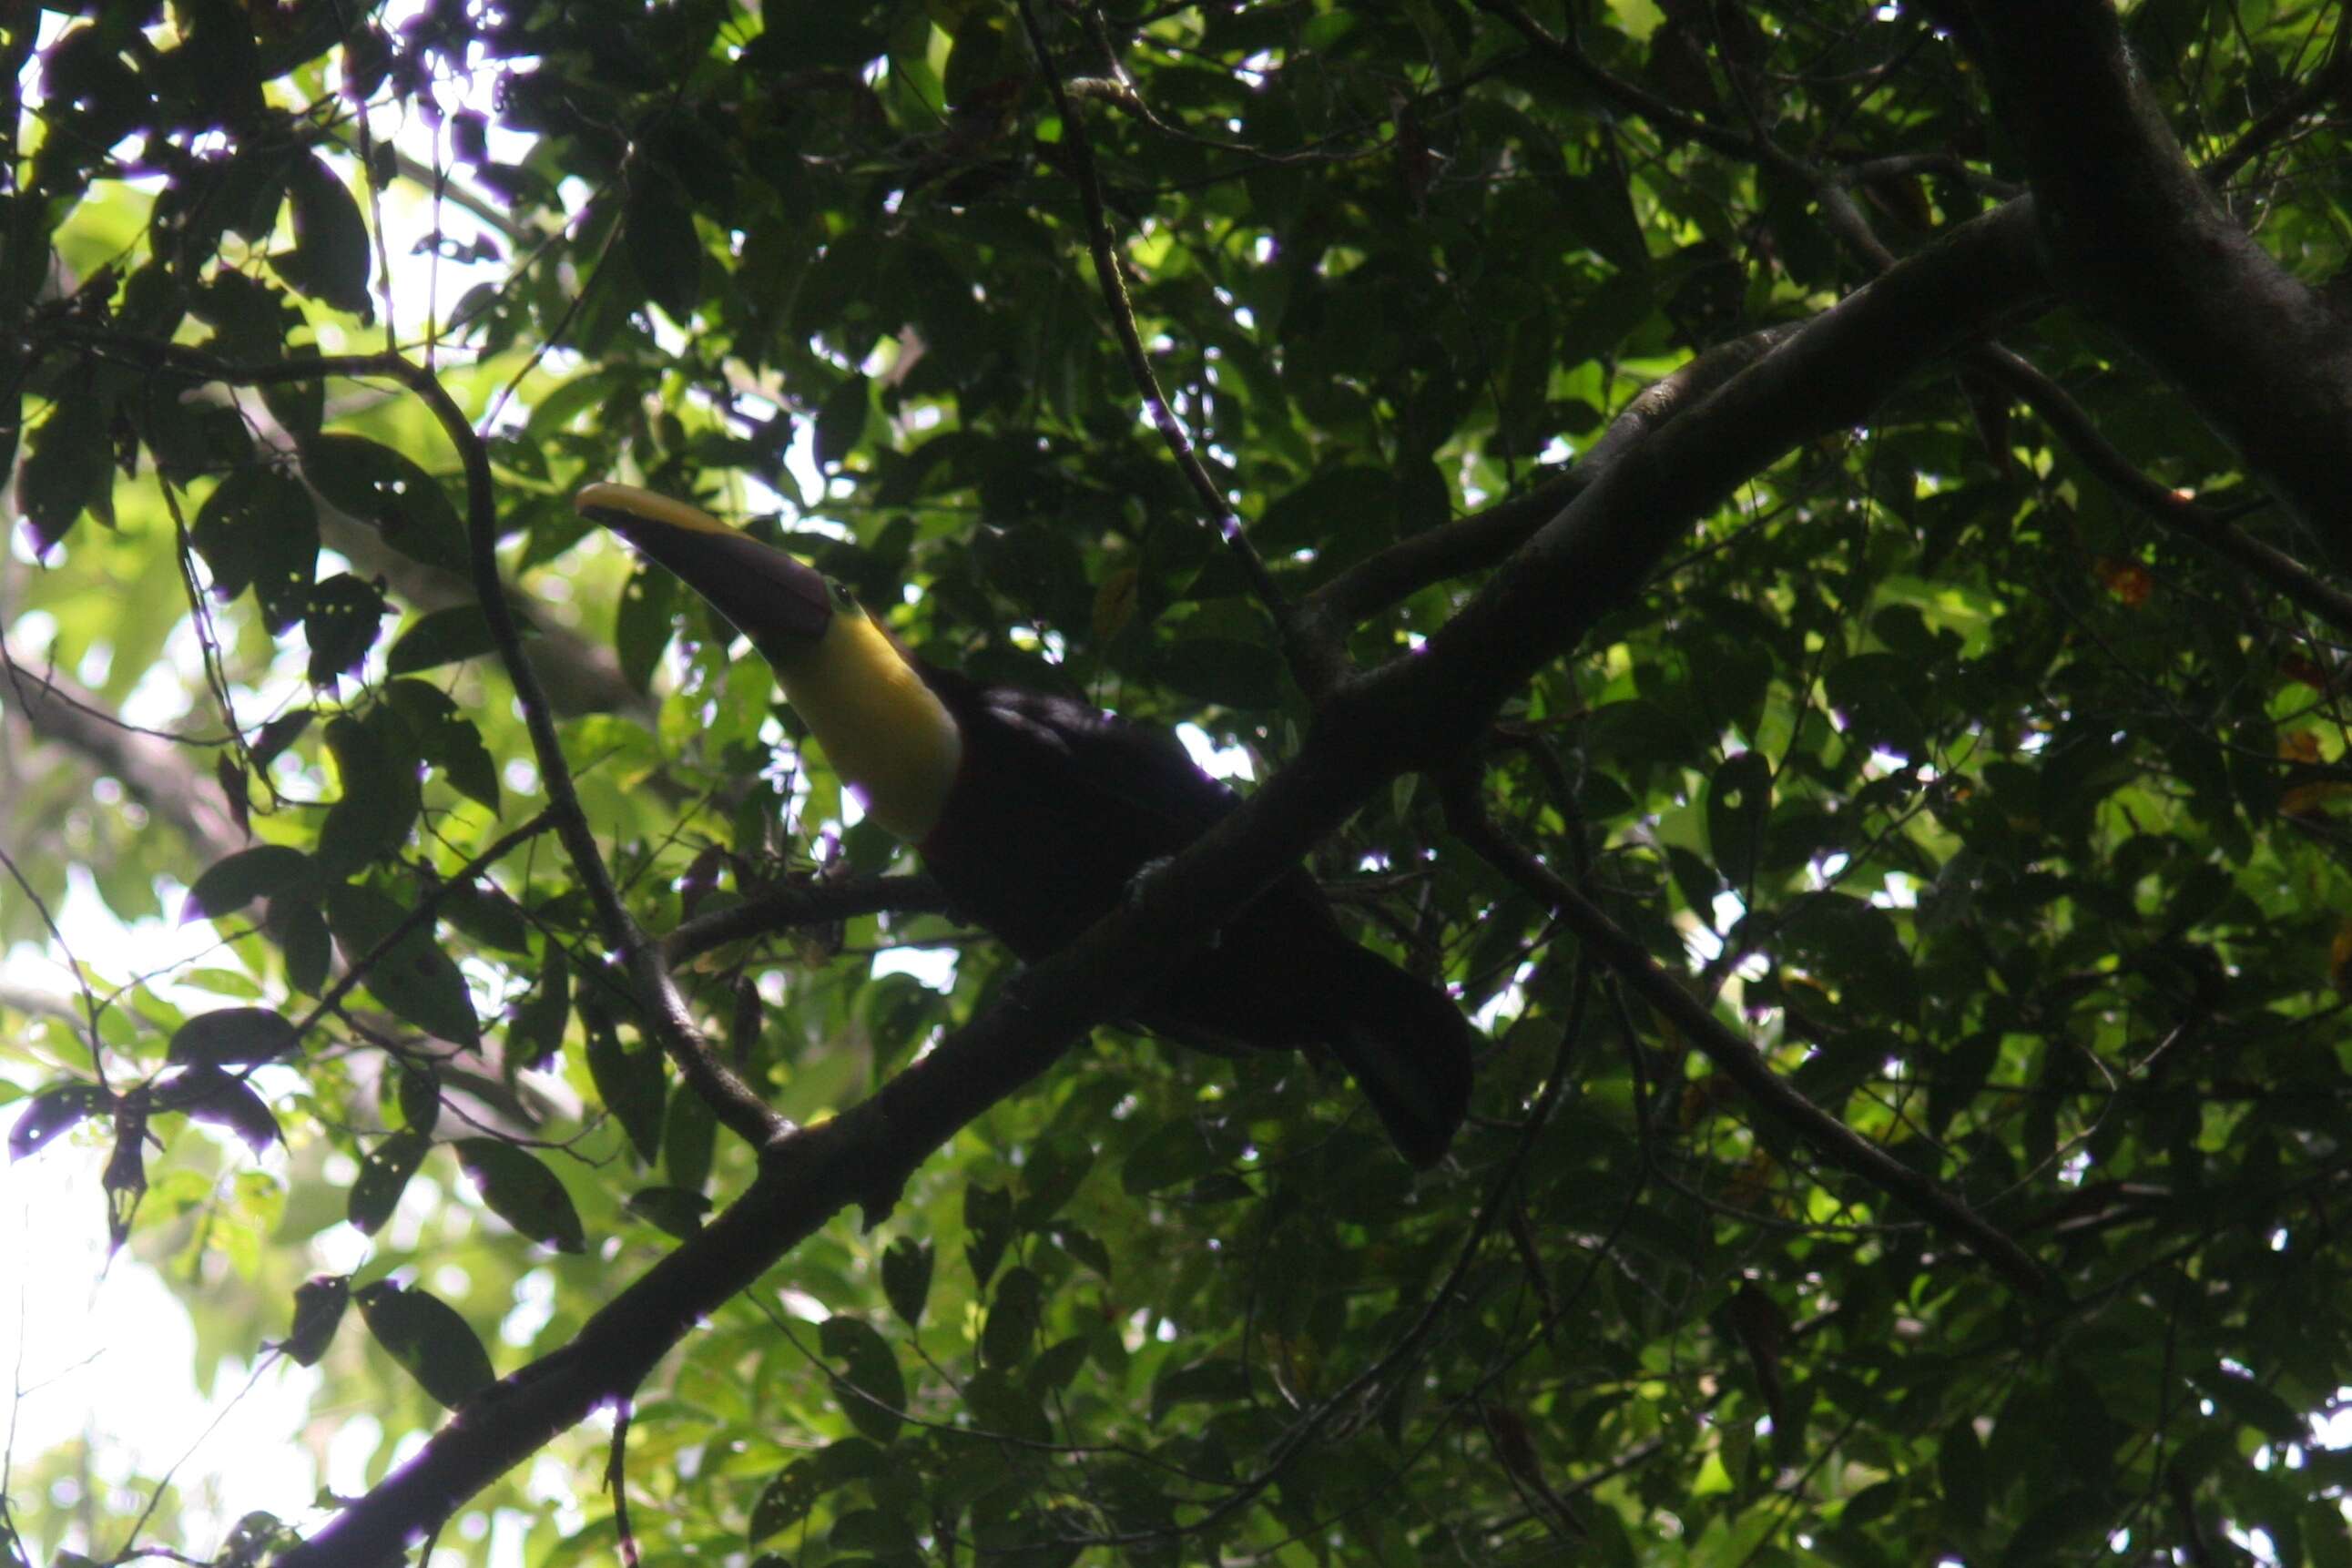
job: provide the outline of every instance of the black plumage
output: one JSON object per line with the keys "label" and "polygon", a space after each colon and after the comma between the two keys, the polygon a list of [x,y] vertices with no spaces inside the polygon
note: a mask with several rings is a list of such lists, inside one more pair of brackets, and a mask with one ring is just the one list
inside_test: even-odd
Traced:
{"label": "black plumage", "polygon": [[[1031,962],[1066,946],[1115,904],[1144,865],[1178,853],[1239,803],[1234,791],[1200,770],[1173,737],[1114,718],[1068,698],[977,682],[917,661],[916,669],[952,715],[963,740],[964,758],[938,824],[917,848],[957,910]],[[1349,938],[1315,880],[1299,868],[1284,875],[1188,962],[1135,1020],[1155,1032],[1205,1050],[1328,1048],[1356,1079],[1404,1157],[1424,1166],[1442,1155],[1466,1111],[1476,1035],[1449,996]]]}

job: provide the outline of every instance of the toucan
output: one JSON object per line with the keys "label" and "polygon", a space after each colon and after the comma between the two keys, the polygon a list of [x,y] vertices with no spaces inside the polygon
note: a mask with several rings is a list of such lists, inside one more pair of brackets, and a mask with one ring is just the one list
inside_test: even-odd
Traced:
{"label": "toucan", "polygon": [[[579,492],[575,506],[699,593],[761,653],[835,772],[883,828],[913,847],[956,910],[1032,963],[1067,944],[1117,904],[1147,864],[1176,854],[1239,803],[1233,791],[1201,770],[1171,736],[1122,721],[1071,698],[991,684],[916,659],[847,590],[803,563],[683,502],[630,486],[598,482]],[[1327,1048],[1354,1077],[1402,1155],[1419,1167],[1441,1158],[1466,1113],[1477,1035],[1448,994],[1353,941],[1339,925],[1318,883],[1302,868],[1288,872],[1237,915],[1131,1020],[1178,1042],[1209,1050]]]}

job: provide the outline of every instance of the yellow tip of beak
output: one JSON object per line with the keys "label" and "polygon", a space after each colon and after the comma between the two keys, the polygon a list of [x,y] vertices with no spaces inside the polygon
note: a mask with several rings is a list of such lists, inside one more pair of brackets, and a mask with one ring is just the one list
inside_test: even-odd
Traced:
{"label": "yellow tip of beak", "polygon": [[649,523],[687,531],[733,535],[738,531],[696,507],[644,489],[617,483],[599,482],[583,488],[574,497],[574,508],[582,514],[607,526],[629,522]]}

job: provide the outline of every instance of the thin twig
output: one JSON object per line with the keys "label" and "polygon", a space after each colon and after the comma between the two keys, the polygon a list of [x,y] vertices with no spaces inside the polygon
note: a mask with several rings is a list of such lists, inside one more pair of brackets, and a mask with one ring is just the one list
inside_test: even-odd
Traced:
{"label": "thin twig", "polygon": [[550,807],[492,843],[424,897],[377,942],[361,954],[352,956],[344,972],[295,1026],[296,1038],[304,1037],[337,1007],[395,947],[418,930],[430,924],[442,902],[456,890],[468,884],[515,847],[543,832],[551,825],[553,811]]}
{"label": "thin twig", "polygon": [[171,342],[63,321],[52,329],[55,338],[153,367],[169,367],[205,380],[255,386],[331,377],[386,379],[399,384],[424,401],[458,453],[465,472],[470,563],[479,602],[523,715],[558,835],[595,911],[602,939],[625,963],[637,992],[642,1016],[688,1086],[711,1107],[717,1120],[759,1148],[788,1131],[790,1125],[716,1057],[695,1026],[658,952],[623,905],[581,803],[544,690],[522,650],[520,632],[498,573],[496,496],[487,447],[435,374],[396,354],[329,355],[263,364],[236,364]]}
{"label": "thin twig", "polygon": [[1237,515],[1199,457],[1164,395],[1139,335],[1102,197],[1099,176],[1083,112],[1067,89],[1029,0],[1018,0],[1022,21],[1061,123],[1072,176],[1080,197],[1092,267],[1130,375],[1160,437],[1258,598],[1276,620],[1297,675],[1312,700],[1328,690],[1344,669],[1337,643],[1307,635],[1247,536]]}

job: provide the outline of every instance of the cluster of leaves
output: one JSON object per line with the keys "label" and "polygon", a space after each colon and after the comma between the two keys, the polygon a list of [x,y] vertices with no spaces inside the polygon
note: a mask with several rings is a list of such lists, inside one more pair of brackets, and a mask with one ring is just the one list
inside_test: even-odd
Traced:
{"label": "cluster of leaves", "polygon": [[[2053,1268],[2074,1309],[2027,1302],[1907,1211],[1832,1173],[1555,938],[1548,909],[1450,836],[1434,792],[1405,782],[1321,855],[1357,929],[1496,1021],[1473,1119],[1447,1168],[1415,1179],[1341,1086],[1287,1058],[1206,1063],[1112,1030],[921,1171],[886,1228],[810,1241],[667,1365],[633,1412],[625,1483],[652,1550],[766,1551],[795,1562],[1315,1560],[2011,1561],[2256,1531],[2281,1561],[2349,1562],[2340,1472],[2307,1425],[2352,1375],[2331,1216],[2352,1134],[2336,991],[2347,961],[2341,665],[2290,609],[2133,510],[2042,428],[1951,377],[1890,396],[1865,429],[1776,463],[1507,716],[1480,786],[1502,830],[1586,885],[1665,965],[1691,969],[1808,1098],[1960,1193]],[[24,523],[5,579],[13,678],[59,670],[107,712],[171,687],[192,789],[225,791],[250,847],[190,846],[150,779],[99,794],[57,752],[7,762],[0,942],[41,942],[79,866],[117,916],[212,921],[217,955],[142,986],[128,955],[76,1020],[16,1020],[0,1038],[20,1158],[63,1136],[106,1145],[110,1223],[188,1289],[207,1366],[281,1336],[330,1409],[371,1411],[394,1442],[577,1329],[747,1179],[751,1162],[649,1045],[540,812],[544,791],[468,571],[459,457],[418,398],[305,366],[393,331],[488,431],[503,570],[546,672],[578,677],[560,735],[617,882],[655,932],[766,890],[891,869],[900,851],[794,756],[767,674],[670,581],[583,542],[570,491],[616,475],[740,512],[878,605],[926,658],[1203,731],[1274,766],[1310,720],[1260,608],[1148,426],[1087,267],[1076,160],[1013,5],[994,0],[429,4],[399,21],[335,0],[97,0],[0,26],[18,142],[0,199],[0,434]],[[1530,23],[1508,5],[1118,4],[1037,16],[1087,124],[1134,310],[1169,395],[1285,588],[1297,591],[1552,478],[1643,384],[1718,342],[1811,316],[1865,276],[1787,163],[1738,153],[1754,136],[1828,170],[1900,251],[2014,195],[1999,130],[1954,47],[1893,7],[1575,0]],[[795,1121],[851,1103],[1003,984],[1006,954],[911,908],[718,949],[680,976],[730,1063]],[[2313,5],[2160,0],[2132,14],[2144,68],[2192,145],[2241,132],[2312,66]],[[2226,499],[2240,477],[2182,400],[2060,312],[2011,339],[2156,479]],[[2239,175],[2272,252],[2309,277],[2336,267],[2340,133],[2318,123]],[[1439,627],[1471,584],[1429,583],[1349,634],[1371,663]],[[567,1536],[535,1509],[534,1563],[609,1552],[609,1499]],[[109,1548],[27,1489],[0,1530]],[[957,953],[944,993],[877,959],[926,945]],[[412,249],[471,287],[384,292]],[[368,1239],[358,1268],[304,1283],[342,1224]]]}

